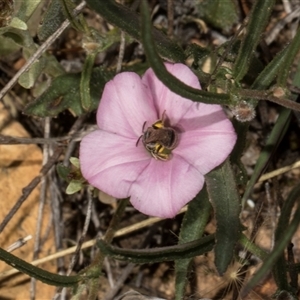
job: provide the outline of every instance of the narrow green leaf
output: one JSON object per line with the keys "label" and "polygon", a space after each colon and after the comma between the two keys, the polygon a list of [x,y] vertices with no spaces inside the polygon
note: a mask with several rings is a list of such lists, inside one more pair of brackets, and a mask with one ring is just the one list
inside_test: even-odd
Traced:
{"label": "narrow green leaf", "polygon": [[[296,231],[299,225],[300,219],[300,207],[298,203],[298,208],[294,214],[293,218],[289,225],[286,224],[286,227],[284,233],[275,245],[273,251],[269,254],[261,267],[247,284],[243,290],[241,297],[245,295],[259,283],[267,273],[269,273],[271,269],[278,259],[282,254],[287,245]],[[291,202],[295,201],[295,198],[299,198],[299,186],[297,186],[289,196],[291,198],[286,201]]]}
{"label": "narrow green leaf", "polygon": [[89,30],[85,20],[81,14],[75,17],[73,15],[73,11],[76,7],[75,3],[73,1],[69,0],[60,0],[62,5],[63,11],[66,17],[70,22],[75,29],[81,32],[85,32],[83,33],[89,34]]}
{"label": "narrow green leaf", "polygon": [[59,286],[64,287],[70,287],[74,286],[83,279],[78,275],[74,276],[64,276],[48,272],[30,264],[14,255],[8,252],[1,248],[0,249],[0,259],[9,265],[15,268],[21,272],[26,274],[49,285]]}
{"label": "narrow green leaf", "polygon": [[152,38],[151,29],[151,25],[150,16],[148,10],[148,6],[146,0],[142,0],[141,4],[142,16],[142,40],[145,52],[149,61],[149,63],[158,78],[171,90],[182,97],[190,99],[194,101],[213,104],[218,104],[229,105],[231,102],[230,96],[226,94],[222,94],[212,93],[190,87],[174,76],[167,71],[161,59],[156,51],[156,46]]}
{"label": "narrow green leaf", "polygon": [[234,248],[239,238],[242,229],[239,218],[241,208],[239,195],[236,187],[234,175],[228,159],[223,164],[206,175],[206,181],[208,193],[213,206],[214,207],[217,224],[215,254],[215,265],[220,275],[222,275],[227,269],[232,260],[234,252]]}
{"label": "narrow green leaf", "polygon": [[[182,244],[196,240],[202,237],[204,233],[204,230],[209,218],[211,210],[211,205],[209,201],[207,191],[204,187],[197,196],[188,205],[188,209],[184,216],[181,227],[180,231],[179,240],[178,244]],[[180,300],[184,298],[186,284],[188,277],[189,267],[191,262],[193,258],[183,258],[175,261],[175,274],[176,278],[175,287],[176,288],[175,295],[175,299]]]}
{"label": "narrow green leaf", "polygon": [[88,54],[85,60],[81,76],[80,83],[80,90],[81,104],[84,110],[89,111],[90,108],[92,103],[91,102],[90,86],[90,82],[92,74],[94,62],[97,54],[97,52],[91,52],[93,53],[88,53]]}
{"label": "narrow green leaf", "polygon": [[[250,195],[255,184],[263,172],[267,167],[270,160],[274,152],[284,136],[289,124],[291,116],[291,109],[282,109],[269,137],[266,144],[261,153],[259,157],[255,166],[254,171],[248,183],[244,194],[242,200],[243,205],[248,199]],[[269,71],[275,74],[275,71],[280,69],[286,58],[289,52],[290,44],[276,56],[272,62],[270,67],[267,67]],[[293,80],[293,85],[300,87],[300,66],[298,66],[295,76]],[[267,84],[274,78],[270,77],[262,77],[261,80],[261,84]],[[258,81],[254,83],[256,88],[264,88]],[[296,95],[292,97],[296,100]]]}
{"label": "narrow green leaf", "polygon": [[[286,228],[288,223],[291,218],[292,210],[297,200],[300,196],[300,184],[293,189],[288,198],[284,203],[278,222],[278,224],[275,233],[275,244],[279,242],[282,237],[286,234]],[[287,270],[286,266],[287,264],[284,253],[281,254],[275,264],[273,270],[273,274],[276,282],[279,289],[288,291],[291,290],[288,279],[287,274]]]}
{"label": "narrow green leaf", "polygon": [[288,49],[287,54],[285,57],[284,66],[278,74],[278,78],[277,81],[278,85],[283,86],[281,87],[286,87],[288,78],[291,70],[292,65],[296,56],[299,52],[300,44],[300,29],[299,27],[295,36],[289,45]]}
{"label": "narrow green leaf", "polygon": [[[141,33],[140,31],[141,27],[140,16],[125,6],[121,5],[114,1],[110,0],[106,0],[104,5],[102,1],[88,0],[86,1],[90,8],[94,10],[110,23],[131,35],[135,40],[141,41]],[[165,35],[160,31],[156,29],[153,29],[153,35],[160,55],[172,61],[179,62],[184,62],[185,56],[183,50],[173,41],[172,41]]]}
{"label": "narrow green leaf", "polygon": [[249,198],[255,183],[256,183],[259,178],[267,167],[269,162],[271,158],[275,152],[279,144],[284,136],[289,125],[291,113],[290,109],[282,109],[277,120],[275,125],[272,130],[264,147],[260,154],[260,155],[255,165],[253,173],[246,187],[242,200],[243,205]]}
{"label": "narrow green leaf", "polygon": [[[80,82],[81,74],[65,74],[54,79],[50,87],[40,96],[26,107],[24,111],[27,114],[43,117],[48,116],[55,116],[64,110],[69,109],[76,115],[84,114],[84,111],[81,105],[80,90]],[[91,98],[91,102],[90,111],[96,109],[98,106],[105,83],[112,78],[114,74],[103,70],[99,68],[95,68],[92,73],[90,84]]]}
{"label": "narrow green leaf", "polygon": [[[290,45],[287,46],[275,56],[275,57],[264,69],[257,77],[251,87],[252,89],[261,90],[269,88],[269,87],[279,73],[283,67]],[[238,138],[234,148],[230,156],[232,162],[238,166],[240,170],[238,177],[239,182],[246,184],[245,181],[248,177],[240,160],[241,156],[245,149],[247,136],[247,132],[249,127],[249,122],[242,123],[234,120],[234,126],[237,133]],[[249,101],[255,107],[257,104],[257,100],[250,99],[246,101]],[[255,180],[259,179],[257,177]],[[255,183],[254,178],[253,181]]]}
{"label": "narrow green leaf", "polygon": [[291,45],[289,44],[274,57],[273,59],[264,69],[257,77],[253,84],[252,83],[251,89],[261,90],[266,89],[269,87],[276,77],[284,67],[284,64],[288,54],[290,50]]}
{"label": "narrow green leaf", "polygon": [[235,80],[238,81],[242,80],[244,76],[247,72],[253,55],[256,48],[260,40],[262,33],[266,26],[273,7],[275,3],[275,0],[268,0],[260,1],[262,0],[257,0],[253,6],[249,18],[249,22],[246,28],[246,33],[242,40],[242,43],[236,60],[234,65],[233,72]]}
{"label": "narrow green leaf", "polygon": [[243,249],[244,249],[250,252],[255,256],[259,258],[259,259],[263,261],[264,260],[268,257],[269,253],[267,251],[263,250],[259,247],[252,241],[251,241],[243,234],[240,235],[239,243],[242,245]]}
{"label": "narrow green leaf", "polygon": [[153,263],[157,262],[170,261],[174,261],[182,258],[183,257],[187,258],[191,258],[198,255],[201,255],[212,250],[214,245],[214,235],[209,235],[195,241],[179,245],[159,248],[136,250],[125,249],[117,247],[111,246],[102,240],[98,241],[97,245],[100,249],[102,253],[111,257],[118,260],[122,260],[138,264]]}

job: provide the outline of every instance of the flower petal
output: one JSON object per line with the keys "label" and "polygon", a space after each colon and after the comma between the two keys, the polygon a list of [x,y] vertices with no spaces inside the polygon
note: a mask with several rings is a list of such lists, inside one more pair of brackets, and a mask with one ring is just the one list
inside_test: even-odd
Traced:
{"label": "flower petal", "polygon": [[176,149],[172,150],[174,154],[179,155],[195,166],[202,174],[206,174],[224,161],[228,156],[234,147],[236,140],[236,134],[232,125],[219,105],[196,104],[190,108],[178,125],[181,131],[179,135],[179,143]]}
{"label": "flower petal", "polygon": [[204,178],[202,174],[190,164],[180,157],[175,156],[167,162],[152,159],[150,163],[142,172],[137,179],[132,185],[130,189],[131,196],[130,201],[135,208],[146,215],[155,216],[165,218],[171,218],[175,216],[183,206],[193,199],[203,186],[204,182]]}
{"label": "flower petal", "polygon": [[[151,89],[152,95],[155,107],[159,114],[160,119],[165,110],[172,127],[176,125],[185,113],[194,103],[190,100],[182,97],[176,94],[170,90],[157,78],[152,69],[148,69],[145,73],[142,79],[145,84]],[[196,88],[201,89],[200,84],[196,75],[185,65],[180,63],[176,64],[165,63],[166,68],[171,74],[179,79],[183,82],[192,87]]]}
{"label": "flower petal", "polygon": [[124,72],[117,75],[110,81],[106,84],[104,89],[97,113],[97,123],[100,129],[108,131],[112,133],[116,133],[125,137],[131,138],[140,136],[142,133],[142,128],[145,121],[150,124],[152,124],[158,119],[158,115],[154,107],[151,92],[138,75],[132,72]]}
{"label": "flower petal", "polygon": [[147,166],[151,160],[151,156],[142,145],[140,147],[136,147],[136,139],[131,139],[100,130],[96,130],[83,138],[80,145],[80,151],[79,160],[80,158],[81,171],[85,179],[92,185],[112,196],[118,198],[125,198],[129,196],[129,190],[133,182],[137,179],[139,175]]}

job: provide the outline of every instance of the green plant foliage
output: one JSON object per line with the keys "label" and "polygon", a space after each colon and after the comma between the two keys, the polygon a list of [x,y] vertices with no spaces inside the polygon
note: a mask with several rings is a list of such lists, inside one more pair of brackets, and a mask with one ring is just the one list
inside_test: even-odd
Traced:
{"label": "green plant foliage", "polygon": [[[49,88],[39,97],[25,108],[24,112],[27,114],[43,117],[50,116],[56,116],[61,112],[68,109],[75,115],[81,115],[84,111],[81,104],[80,91],[80,83],[81,73],[77,74],[67,74],[56,77]],[[113,77],[113,73],[105,71],[99,68],[95,68],[92,73],[90,85],[91,99],[91,104],[90,111],[97,109],[104,86],[107,81]]]}
{"label": "green plant foliage", "polygon": [[206,175],[206,180],[209,197],[214,209],[217,223],[215,254],[215,265],[220,275],[223,275],[233,258],[234,250],[240,236],[242,228],[239,217],[241,209],[240,198],[236,187],[234,175],[230,164],[227,159],[223,164]]}
{"label": "green plant foliage", "polygon": [[225,0],[227,1],[221,0],[197,0],[196,5],[198,16],[214,26],[221,29],[228,30],[233,24],[237,23],[238,19],[238,11],[236,3],[234,0]]}
{"label": "green plant foliage", "polygon": [[[208,194],[206,188],[203,188],[193,201],[189,203],[187,212],[186,212],[181,226],[178,244],[182,244],[193,241],[202,237],[204,233],[204,230],[209,218],[210,214],[212,208],[208,198]],[[189,269],[191,264],[192,258],[183,258],[175,261],[175,274],[176,278],[175,289],[175,299],[179,300],[183,298],[185,294],[185,289],[188,278]]]}
{"label": "green plant foliage", "polygon": [[41,41],[44,41],[55,32],[66,18],[63,12],[62,7],[61,0],[52,0],[49,5],[43,17],[42,23],[39,27],[38,32],[38,36]]}
{"label": "green plant foliage", "polygon": [[[109,22],[115,25],[122,30],[123,30],[133,37],[135,39],[141,41],[142,35],[140,31],[141,25],[141,21],[139,16],[132,11],[126,7],[119,4],[114,1],[110,0],[106,0],[104,5],[100,1],[88,0],[87,3],[90,7],[102,16]],[[164,34],[160,31],[156,29],[153,29],[153,36],[158,48],[158,52],[164,57],[172,61],[177,62],[183,62],[185,58],[184,52],[179,45],[172,41]]]}
{"label": "green plant foliage", "polygon": [[166,261],[172,261],[180,259],[183,257],[190,258],[198,255],[202,255],[207,252],[212,250],[214,243],[215,235],[209,235],[195,241],[179,245],[160,248],[147,249],[137,250],[125,249],[111,246],[100,239],[97,244],[101,251],[105,254],[114,258],[118,260],[122,260],[139,264],[152,263]]}

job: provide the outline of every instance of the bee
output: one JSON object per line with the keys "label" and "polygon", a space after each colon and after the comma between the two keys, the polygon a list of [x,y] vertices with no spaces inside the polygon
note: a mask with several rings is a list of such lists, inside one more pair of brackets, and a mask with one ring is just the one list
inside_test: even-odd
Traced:
{"label": "bee", "polygon": [[155,159],[164,161],[168,160],[171,156],[171,151],[177,146],[178,142],[178,134],[172,127],[166,126],[166,115],[164,110],[162,118],[153,123],[151,127],[148,127],[145,132],[144,129],[146,122],[144,122],[142,130],[143,134],[139,138],[136,143],[137,147],[139,142],[141,138],[143,143],[145,147],[151,154]]}

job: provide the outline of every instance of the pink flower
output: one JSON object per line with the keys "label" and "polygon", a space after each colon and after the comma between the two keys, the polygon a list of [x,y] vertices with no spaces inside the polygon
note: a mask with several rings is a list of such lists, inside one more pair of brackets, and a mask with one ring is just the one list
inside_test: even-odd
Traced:
{"label": "pink flower", "polygon": [[[131,72],[124,72],[117,75],[110,81],[105,86],[97,113],[97,122],[99,129],[87,135],[82,139],[80,147],[80,161],[82,174],[90,184],[110,195],[120,199],[129,197],[132,204],[135,208],[144,214],[166,218],[174,217],[182,207],[194,198],[204,185],[204,175],[219,165],[225,160],[232,150],[236,140],[236,135],[232,125],[219,105],[209,105],[188,100],[172,92],[158,80],[152,69],[148,69],[142,78]],[[189,68],[182,64],[172,64],[166,63],[166,67],[169,72],[191,87],[201,89],[197,78]],[[164,133],[171,134],[166,144],[154,138],[150,143],[150,131],[157,133],[159,129],[152,125],[161,118],[165,119],[155,124],[163,128]]]}

